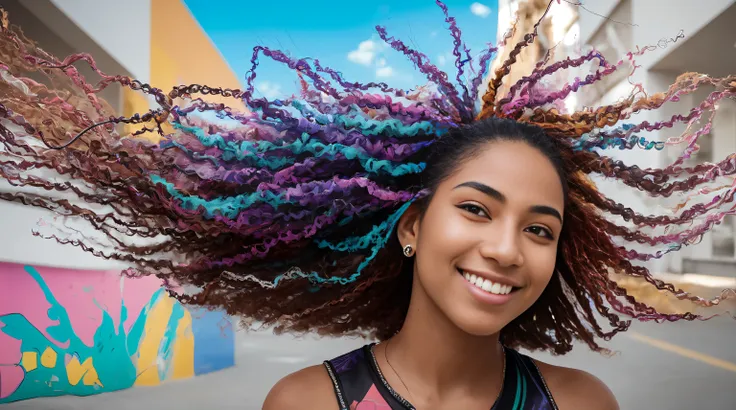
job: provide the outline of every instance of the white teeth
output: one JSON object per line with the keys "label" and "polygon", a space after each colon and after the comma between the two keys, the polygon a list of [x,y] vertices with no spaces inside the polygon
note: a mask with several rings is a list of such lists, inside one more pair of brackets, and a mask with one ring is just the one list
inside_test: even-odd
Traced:
{"label": "white teeth", "polygon": [[463,272],[463,277],[469,282],[475,286],[485,291],[490,293],[502,295],[509,294],[513,289],[513,287],[509,285],[504,285],[499,283],[495,283],[487,279],[475,275]]}
{"label": "white teeth", "polygon": [[492,290],[494,286],[493,282],[490,282],[492,281],[486,279],[486,280],[483,281],[483,283],[481,287],[484,291],[488,292],[492,291]]}

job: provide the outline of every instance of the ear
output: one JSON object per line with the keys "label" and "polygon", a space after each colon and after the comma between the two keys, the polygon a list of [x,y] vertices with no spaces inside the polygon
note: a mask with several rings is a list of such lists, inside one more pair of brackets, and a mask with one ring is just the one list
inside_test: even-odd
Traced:
{"label": "ear", "polygon": [[414,203],[409,206],[399,220],[397,226],[397,234],[400,245],[402,248],[407,245],[411,245],[415,250],[417,247],[417,240],[419,233],[421,218],[421,208],[418,204]]}

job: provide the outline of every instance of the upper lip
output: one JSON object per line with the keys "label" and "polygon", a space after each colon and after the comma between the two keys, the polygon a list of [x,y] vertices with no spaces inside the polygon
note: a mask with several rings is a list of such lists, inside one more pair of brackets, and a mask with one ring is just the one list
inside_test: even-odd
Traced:
{"label": "upper lip", "polygon": [[494,283],[498,283],[504,285],[508,285],[517,288],[523,287],[521,284],[506,277],[505,276],[496,274],[491,272],[487,272],[467,269],[460,267],[458,269],[465,273],[482,277],[491,281]]}

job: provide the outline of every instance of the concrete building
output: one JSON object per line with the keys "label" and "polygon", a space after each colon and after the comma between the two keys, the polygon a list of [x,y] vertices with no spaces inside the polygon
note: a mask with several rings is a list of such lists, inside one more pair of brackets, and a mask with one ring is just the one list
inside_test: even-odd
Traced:
{"label": "concrete building", "polygon": [[[11,24],[20,26],[27,37],[37,41],[44,50],[60,58],[79,52],[90,53],[103,72],[124,74],[164,90],[180,84],[217,84],[223,87],[241,88],[238,78],[181,1],[147,0],[133,0],[123,3],[113,0],[86,1],[68,0],[4,0],[0,5],[8,11]],[[58,245],[51,241],[32,236],[31,230],[40,218],[49,217],[49,213],[39,209],[4,202],[0,202],[0,231],[7,234],[0,237],[0,261],[23,263],[38,263],[49,266],[103,269],[122,266],[95,257],[75,247]],[[138,94],[114,84],[101,94],[121,116],[149,110],[150,102]],[[93,72],[81,62],[77,66],[86,78],[95,79]],[[192,64],[192,56],[197,56],[198,61],[206,61],[206,64]],[[4,185],[0,185],[0,189],[10,189]]]}
{"label": "concrete building", "polygon": [[[33,236],[38,220],[52,221],[54,215],[42,209],[0,201],[0,364],[0,403],[67,394],[83,396],[190,377],[232,366],[234,362],[234,328],[226,315],[183,306],[165,293],[158,278],[122,279],[120,272],[125,265],[95,257],[80,248]],[[79,52],[90,53],[102,72],[129,76],[166,91],[179,84],[214,84],[231,88],[241,88],[238,78],[183,3],[178,0],[133,0],[122,2],[114,0],[3,0],[0,4],[8,13],[10,22],[47,52],[60,59]],[[151,106],[151,100],[114,84],[101,94],[118,116],[145,113]],[[96,75],[83,61],[74,64],[90,83],[95,83]],[[0,180],[0,191],[18,189]],[[86,227],[82,234],[89,234],[93,228]],[[201,63],[192,65],[193,55]]]}
{"label": "concrete building", "polygon": [[[540,42],[557,45],[559,59],[569,55],[578,55],[592,46],[598,49],[610,63],[626,58],[626,53],[652,44],[657,48],[636,58],[637,68],[629,79],[630,69],[621,70],[571,96],[568,108],[609,104],[630,95],[634,84],[641,83],[648,94],[665,91],[684,72],[698,72],[717,77],[736,73],[736,38],[733,27],[736,16],[736,0],[713,0],[706,3],[683,0],[588,0],[580,7],[572,7],[569,2],[553,3],[550,34],[542,32]],[[646,264],[654,272],[696,273],[736,278],[736,216],[728,215],[698,242]],[[736,151],[736,101],[727,99],[719,103],[710,133],[698,139],[700,149],[694,157],[685,161],[684,166],[706,162],[717,163]],[[612,198],[645,214],[660,215],[667,211],[662,207],[677,203],[681,198],[652,198],[628,187],[598,179],[599,188]],[[629,164],[648,167],[663,168],[671,164],[681,153],[684,146],[680,145],[659,152],[636,150],[605,152]],[[632,117],[632,122],[668,120],[673,114],[686,114],[690,108],[702,102],[714,89],[704,89],[683,97],[679,103],[669,103],[654,112],[641,112]],[[499,5],[499,34],[505,31],[520,2],[516,0],[500,0]],[[684,125],[640,134],[650,140],[662,141],[681,135]],[[569,78],[589,74],[588,67],[583,70],[567,72]],[[531,1],[525,5],[540,3],[539,16],[548,2]],[[732,185],[731,177],[722,179],[724,184]],[[711,198],[712,194],[703,196],[701,202]]]}

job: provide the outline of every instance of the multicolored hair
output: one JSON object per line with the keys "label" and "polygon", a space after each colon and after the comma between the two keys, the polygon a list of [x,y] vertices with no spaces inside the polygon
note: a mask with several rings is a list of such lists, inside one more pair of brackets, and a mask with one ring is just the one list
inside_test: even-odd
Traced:
{"label": "multicolored hair", "polygon": [[[732,290],[707,301],[653,277],[647,269],[632,262],[658,258],[694,242],[732,210],[736,184],[717,186],[717,178],[736,173],[735,153],[720,162],[687,167],[682,163],[696,151],[698,138],[709,132],[717,101],[736,95],[736,77],[716,78],[694,73],[683,74],[667,91],[648,96],[640,89],[615,104],[566,113],[558,107],[570,95],[618,71],[656,47],[639,48],[618,62],[609,62],[597,51],[555,62],[548,55],[504,92],[499,93],[522,50],[536,40],[538,24],[516,44],[506,44],[514,27],[499,45],[511,51],[494,72],[487,72],[498,48],[490,46],[473,59],[445,5],[437,0],[453,37],[456,75],[453,80],[423,55],[377,26],[378,35],[394,49],[408,57],[429,83],[408,92],[382,83],[355,83],[313,58],[294,58],[278,50],[255,46],[243,91],[192,84],[174,87],[169,93],[129,77],[102,73],[88,54],[75,54],[61,60],[41,50],[3,19],[0,51],[0,177],[19,189],[0,193],[1,199],[49,209],[64,219],[49,232],[35,234],[77,246],[97,256],[129,263],[128,276],[155,275],[164,280],[173,295],[185,303],[224,309],[249,324],[277,325],[278,331],[311,331],[327,334],[361,333],[387,339],[403,324],[411,289],[411,273],[395,237],[395,224],[409,205],[432,195],[423,178],[428,157],[438,142],[452,144],[453,132],[483,119],[507,119],[541,128],[561,151],[568,185],[565,232],[560,240],[556,274],[539,302],[503,330],[502,339],[507,345],[565,353],[576,338],[599,351],[598,338],[607,339],[628,328],[629,319],[664,321],[704,319],[692,313],[664,314],[630,296],[611,275],[635,276],[696,306],[712,306],[734,294]],[[655,197],[683,196],[683,201],[664,216],[643,215],[599,192],[589,178],[593,175],[606,176]],[[302,84],[298,95],[272,100],[255,96],[253,83],[261,55],[294,69]],[[680,158],[664,169],[642,169],[602,155],[602,148],[657,150],[680,144],[686,146]],[[154,98],[158,107],[129,117],[116,116],[98,94],[114,82]],[[704,101],[687,113],[661,122],[630,122],[633,113],[656,109],[704,86],[715,88]],[[554,91],[539,85],[558,71],[594,63],[594,72]],[[688,125],[680,137],[648,142],[636,133],[673,128],[677,123]],[[218,95],[246,105],[247,113],[203,100],[205,95]],[[101,78],[90,84],[74,66],[86,62]],[[65,222],[74,219],[91,224],[97,236],[82,233]],[[695,195],[711,195],[707,202],[693,204]],[[597,323],[602,316],[612,328],[605,330]],[[653,252],[636,251],[640,244],[655,248]],[[187,284],[197,288],[195,292],[179,292]],[[211,121],[195,114],[212,112]]]}

